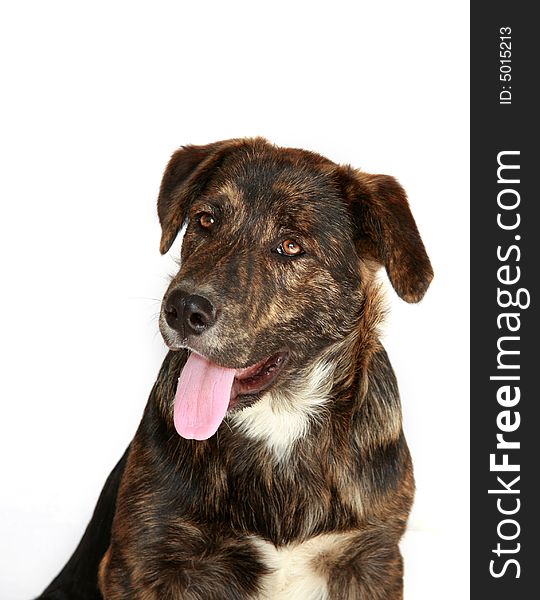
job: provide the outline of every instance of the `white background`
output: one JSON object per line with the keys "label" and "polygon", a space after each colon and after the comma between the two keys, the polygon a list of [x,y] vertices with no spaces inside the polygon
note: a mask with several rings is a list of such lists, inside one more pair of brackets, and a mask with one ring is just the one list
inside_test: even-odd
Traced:
{"label": "white background", "polygon": [[411,205],[437,275],[423,303],[408,306],[390,291],[392,310],[384,340],[400,381],[406,432],[414,459],[418,489],[416,503],[403,546],[406,562],[406,600],[468,598],[468,3],[463,1],[290,2],[59,2],[4,2],[0,17],[2,69],[0,239],[1,250],[0,513],[0,599],[19,600],[38,594],[61,568],[79,540],[105,478],[134,433],[166,348],[157,332],[158,302],[175,267],[171,257],[158,255],[160,233],[154,205],[162,171],[171,153],[181,144],[209,142],[230,137],[262,135],[278,144],[307,148],[369,171],[396,175],[409,193]]}

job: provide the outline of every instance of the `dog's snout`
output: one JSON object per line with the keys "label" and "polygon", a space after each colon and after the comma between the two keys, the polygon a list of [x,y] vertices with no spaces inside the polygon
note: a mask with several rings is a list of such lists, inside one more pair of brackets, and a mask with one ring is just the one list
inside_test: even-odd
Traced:
{"label": "dog's snout", "polygon": [[216,311],[212,303],[206,298],[202,296],[194,294],[190,294],[180,289],[175,289],[168,297],[164,308],[165,318],[169,326],[175,330],[181,332],[184,336],[190,334],[199,335],[212,326],[216,320]]}

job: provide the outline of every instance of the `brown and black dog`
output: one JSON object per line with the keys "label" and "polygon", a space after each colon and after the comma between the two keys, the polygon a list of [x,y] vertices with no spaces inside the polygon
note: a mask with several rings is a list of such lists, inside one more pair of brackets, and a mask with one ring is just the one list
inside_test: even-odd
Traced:
{"label": "brown and black dog", "polygon": [[402,597],[402,559],[398,547],[415,493],[411,460],[402,430],[400,402],[394,374],[377,332],[383,310],[375,272],[383,265],[396,292],[407,302],[419,302],[433,277],[432,269],[401,186],[391,176],[366,174],[304,150],[274,147],[262,138],[232,140],[178,149],[167,166],[160,189],[158,211],[162,229],[161,252],[166,253],[180,232],[183,236],[180,269],[164,295],[159,327],[170,350],[161,368],[139,428],[128,450],[108,479],[92,519],[78,549],[41,598],[173,600],[397,600]]}

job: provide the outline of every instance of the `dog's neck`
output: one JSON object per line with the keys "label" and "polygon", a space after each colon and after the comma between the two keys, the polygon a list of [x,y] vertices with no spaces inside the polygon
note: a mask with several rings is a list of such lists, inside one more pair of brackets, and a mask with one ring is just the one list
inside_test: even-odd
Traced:
{"label": "dog's neck", "polygon": [[288,456],[296,441],[305,436],[314,423],[324,421],[327,414],[327,406],[331,399],[334,385],[334,365],[319,359],[307,369],[284,390],[269,390],[254,404],[230,415],[228,421],[233,429],[237,429],[249,438],[262,441],[274,457],[280,460]]}
{"label": "dog's neck", "polygon": [[377,331],[381,318],[381,312],[374,308],[380,306],[378,301],[374,303],[363,303],[355,325],[345,337],[329,346],[282,387],[269,390],[254,404],[230,415],[227,419],[230,427],[238,430],[249,438],[263,442],[275,458],[279,461],[286,459],[292,451],[296,442],[304,437],[314,426],[322,426],[329,421],[332,410],[340,403],[341,409],[351,414],[360,407],[367,393],[369,383],[366,374],[368,365],[374,353],[381,349]]}

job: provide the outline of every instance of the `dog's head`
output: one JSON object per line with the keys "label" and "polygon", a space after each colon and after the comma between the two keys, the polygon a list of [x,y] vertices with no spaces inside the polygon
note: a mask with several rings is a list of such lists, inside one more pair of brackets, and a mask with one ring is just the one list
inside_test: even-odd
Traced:
{"label": "dog's head", "polygon": [[259,138],[230,140],[202,146],[184,146],[173,155],[165,171],[158,200],[158,212],[162,228],[161,253],[167,252],[178,234],[183,233],[180,270],[173,279],[163,299],[159,328],[170,349],[190,348],[193,357],[188,372],[198,381],[226,378],[232,404],[242,405],[270,386],[278,386],[284,373],[292,374],[328,346],[348,335],[357,325],[366,287],[373,275],[375,264],[385,266],[390,280],[397,293],[408,302],[420,301],[433,277],[431,267],[402,188],[393,177],[367,174],[332,162],[316,154],[302,150],[278,148]]}

